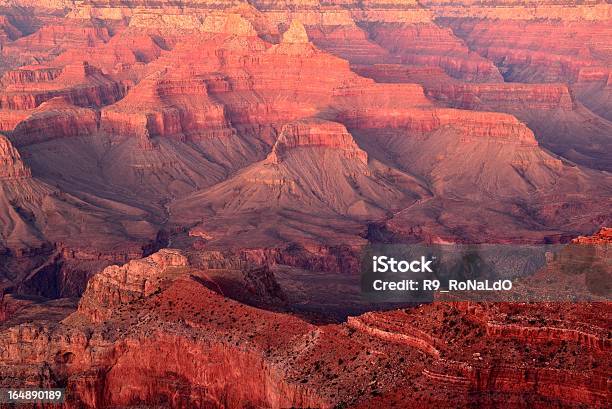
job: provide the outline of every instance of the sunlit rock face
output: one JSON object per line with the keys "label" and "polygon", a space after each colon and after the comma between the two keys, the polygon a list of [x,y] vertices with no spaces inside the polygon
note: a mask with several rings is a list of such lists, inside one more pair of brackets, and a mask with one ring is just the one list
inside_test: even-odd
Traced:
{"label": "sunlit rock face", "polygon": [[[110,406],[147,405],[160,401],[171,407],[208,407],[222,396],[226,407],[242,407],[257,404],[275,408],[290,404],[315,405],[326,408],[345,403],[355,407],[394,407],[408,403],[424,407],[472,407],[484,399],[496,405],[511,402],[511,407],[524,408],[536,401],[543,405],[603,407],[607,398],[604,363],[610,347],[605,328],[606,303],[583,303],[579,311],[570,303],[502,303],[440,302],[415,308],[369,313],[349,317],[343,324],[314,325],[295,316],[244,305],[218,293],[230,289],[221,281],[217,281],[186,253],[176,250],[163,250],[143,259],[107,268],[92,278],[75,312],[69,305],[57,303],[41,306],[32,301],[20,302],[7,295],[0,300],[5,322],[15,321],[20,314],[28,314],[37,321],[1,328],[0,355],[4,385],[20,385],[22,381],[51,387],[60,382],[74,392],[69,403],[90,408]],[[377,393],[355,394],[364,388]],[[53,317],[62,319],[61,323],[52,323]],[[35,369],[46,362],[45,370]],[[122,385],[130,384],[129,393]]]}
{"label": "sunlit rock face", "polygon": [[[65,408],[242,408],[246,407],[395,408],[563,408],[606,407],[610,368],[609,309],[604,263],[575,271],[576,257],[608,257],[610,243],[612,103],[611,5],[604,1],[340,0],[188,0],[0,0],[0,387],[67,387],[71,394]],[[554,294],[576,295],[576,286],[583,284],[603,302],[484,303],[436,297],[436,302],[418,307],[366,303],[356,289],[364,253],[369,245],[410,243],[556,244],[564,248],[533,276]]]}
{"label": "sunlit rock face", "polygon": [[0,134],[0,161],[1,165],[0,178],[10,180],[23,178],[27,178],[31,176],[31,171],[23,162],[20,154],[10,141],[4,136]]}

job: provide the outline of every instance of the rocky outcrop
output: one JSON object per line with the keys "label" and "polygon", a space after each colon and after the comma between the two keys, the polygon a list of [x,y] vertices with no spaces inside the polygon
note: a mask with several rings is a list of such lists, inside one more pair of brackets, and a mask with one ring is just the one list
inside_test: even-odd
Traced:
{"label": "rocky outcrop", "polygon": [[612,228],[607,227],[603,227],[603,228],[594,234],[589,236],[580,236],[572,240],[572,243],[581,244],[607,244],[612,243]]}
{"label": "rocky outcrop", "polygon": [[199,32],[202,28],[202,24],[201,19],[196,16],[177,13],[166,13],[162,12],[150,13],[137,13],[131,16],[129,24],[131,28],[155,28],[163,30],[175,30],[177,29],[186,31]]}
{"label": "rocky outcrop", "polygon": [[[173,218],[180,224],[201,221],[202,209],[205,203],[212,205],[209,209],[216,216],[207,218],[201,229],[213,239],[208,244],[236,247],[234,243],[245,239],[244,246],[273,247],[283,243],[279,236],[266,234],[269,228],[284,230],[281,236],[294,236],[292,230],[299,225],[299,229],[318,236],[315,230],[320,216],[344,224],[337,215],[347,215],[353,218],[365,220],[381,217],[401,204],[427,194],[419,182],[407,175],[381,166],[378,162],[369,162],[366,152],[359,148],[343,124],[311,118],[286,123],[281,129],[279,136],[267,159],[248,166],[227,180],[207,189],[203,189],[174,203],[172,209]],[[229,235],[224,225],[253,220],[247,223],[253,226],[240,232],[240,237]],[[289,221],[293,212],[310,215],[296,224]],[[308,238],[298,238],[298,244],[313,243]],[[259,218],[260,211],[270,216],[263,219]]]}
{"label": "rocky outcrop", "polygon": [[390,51],[393,55],[397,56],[400,62],[404,64],[434,67],[440,67],[451,76],[469,81],[484,82],[503,82],[503,78],[496,67],[488,60],[471,51],[462,42],[457,39],[449,29],[441,28],[434,24],[410,25],[397,25],[381,24],[371,27],[371,36],[374,41]]}
{"label": "rocky outcrop", "polygon": [[91,109],[77,107],[69,103],[63,98],[55,98],[43,103],[31,113],[32,114],[19,123],[12,132],[11,137],[16,146],[24,146],[60,138],[92,135],[97,131],[98,125],[98,120],[96,112]]}
{"label": "rocky outcrop", "polygon": [[206,32],[226,34],[250,37],[256,37],[258,34],[250,21],[237,13],[222,13],[218,14],[207,15],[202,24],[202,30]]}
{"label": "rocky outcrop", "polygon": [[[535,393],[550,399],[562,399],[568,406],[579,402],[597,407],[601,406],[606,396],[603,373],[595,369],[583,371],[556,366],[565,359],[569,345],[584,345],[591,350],[593,355],[605,354],[611,345],[586,345],[584,337],[559,338],[554,330],[570,334],[574,328],[541,328],[541,334],[548,333],[547,340],[536,335],[532,332],[539,329],[535,326],[523,333],[523,337],[499,336],[494,330],[485,332],[490,342],[502,342],[505,346],[501,354],[518,347],[507,339],[515,339],[535,347],[547,343],[554,346],[549,357],[534,360],[541,363],[534,366],[527,356],[513,362],[500,357],[489,360],[497,353],[485,347],[478,340],[474,345],[471,340],[465,343],[466,349],[457,344],[457,339],[423,319],[419,318],[415,322],[397,313],[371,313],[363,316],[349,319],[349,325],[390,342],[400,342],[425,351],[436,358],[431,365],[423,370],[423,374],[429,381],[448,388],[479,394],[494,390],[498,393]],[[425,307],[434,318],[437,311],[445,311],[438,318],[456,328],[453,332],[464,339],[482,327],[498,328],[492,322],[494,313],[485,306],[476,304],[456,303],[450,305],[442,304]],[[565,309],[571,305],[547,305],[544,310],[559,308]],[[521,309],[520,305],[506,304],[506,310]],[[480,311],[479,318],[474,320],[474,311]],[[535,321],[550,322],[545,318],[531,319]],[[570,319],[560,324],[572,326]],[[517,316],[508,316],[509,320]],[[412,329],[416,324],[419,329]]]}
{"label": "rocky outcrop", "polygon": [[110,38],[109,30],[99,21],[70,19],[61,17],[61,13],[42,10],[42,20],[37,19],[36,7],[25,12],[18,10],[16,14],[20,15],[19,24],[28,35],[23,36],[14,41],[4,45],[2,49],[3,71],[24,65],[45,64],[53,60],[56,56],[69,49],[74,51],[79,50],[82,55],[87,55],[86,50],[101,46]]}
{"label": "rocky outcrop", "polygon": [[[512,407],[523,408],[536,402],[541,405],[605,407],[607,397],[605,351],[584,349],[573,340],[536,343],[524,339],[492,337],[482,330],[488,319],[505,311],[508,318],[523,315],[555,326],[556,313],[567,317],[563,325],[573,326],[578,316],[595,323],[594,316],[609,306],[556,304],[537,306],[507,303],[497,306],[439,303],[414,308],[370,313],[349,319],[346,324],[312,325],[294,316],[246,306],[206,288],[215,281],[212,270],[191,266],[182,252],[165,250],[145,259],[107,268],[93,279],[80,304],[78,311],[55,324],[40,319],[0,326],[0,385],[7,388],[24,382],[51,387],[61,384],[69,390],[68,404],[89,408],[104,406],[151,405],[161,402],[172,408],[202,408],[221,403],[226,407],[241,407],[256,404],[277,409],[286,405],[385,407],[399,399],[402,405],[470,407],[484,400],[494,405],[511,402]],[[486,312],[483,319],[473,319],[477,308]],[[105,312],[103,321],[97,319],[96,307]]]}
{"label": "rocky outcrop", "polygon": [[[527,124],[543,147],[582,165],[598,169],[608,169],[611,165],[609,161],[597,154],[608,141],[610,124],[597,114],[605,116],[608,99],[600,81],[576,83],[571,86],[564,84],[532,84],[510,83],[482,84],[464,83],[451,78],[439,70],[383,64],[371,66],[359,66],[354,68],[359,74],[384,82],[416,82],[423,85],[428,96],[434,99],[440,104],[463,109],[505,112],[514,115]],[[587,104],[596,114],[584,108],[583,104]]]}
{"label": "rocky outcrop", "polygon": [[426,133],[447,127],[459,129],[463,141],[469,141],[475,138],[490,138],[502,142],[516,143],[527,146],[536,146],[537,142],[532,131],[514,116],[500,113],[476,112],[448,109],[406,109],[404,110],[389,110],[385,112],[364,111],[348,113],[342,118],[352,126],[360,128],[383,128],[387,127],[404,128],[416,133]]}
{"label": "rocky outcrop", "polygon": [[358,245],[354,248],[347,246],[302,245],[292,244],[274,248],[254,248],[235,250],[214,250],[206,248],[206,242],[211,241],[214,237],[204,232],[204,226],[197,226],[189,231],[191,236],[200,237],[204,235],[207,239],[205,243],[197,242],[192,245],[197,252],[193,262],[196,267],[208,269],[248,270],[265,268],[276,265],[290,266],[309,271],[328,271],[332,273],[338,273],[347,274],[359,268],[359,262]]}
{"label": "rocky outcrop", "polygon": [[506,80],[517,82],[575,82],[579,77],[582,70],[592,67],[606,67],[608,62],[604,48],[600,48],[610,34],[609,30],[604,29],[597,23],[588,22],[568,23],[562,20],[554,22],[540,21],[529,21],[517,22],[513,20],[494,21],[490,20],[442,19],[442,23],[452,28],[454,33],[465,40],[469,47],[496,64]]}
{"label": "rocky outcrop", "polygon": [[461,85],[449,86],[441,85],[437,88],[427,87],[428,95],[441,100],[451,101],[451,105],[464,109],[483,109],[509,111],[518,111],[526,109],[554,110],[558,109],[569,111],[574,109],[574,101],[566,85],[559,84],[463,84]]}
{"label": "rocky outcrop", "polygon": [[34,33],[18,39],[9,45],[8,52],[22,48],[34,53],[39,52],[44,55],[50,51],[53,53],[60,49],[65,49],[89,47],[105,43],[111,38],[107,28],[99,25],[92,21],[81,21],[73,19],[55,20],[51,19],[50,23],[44,25]]}
{"label": "rocky outcrop", "polygon": [[95,61],[96,67],[102,69],[104,73],[114,74],[119,78],[124,78],[128,77],[127,83],[140,79],[140,75],[127,75],[130,69],[134,69],[138,70],[145,64],[154,60],[160,56],[163,49],[156,43],[154,35],[137,29],[134,30],[128,29],[113,36],[108,42],[85,48],[71,48],[64,51],[58,56],[54,58],[53,63],[61,66],[73,64],[76,61]]}
{"label": "rocky outcrop", "polygon": [[524,316],[517,314],[510,316],[505,310],[510,310],[511,306],[499,309],[495,306],[491,306],[468,302],[461,302],[452,305],[456,308],[466,313],[466,317],[486,329],[487,335],[494,338],[507,339],[517,339],[527,344],[537,345],[547,343],[565,343],[570,342],[578,344],[587,349],[605,353],[612,348],[612,343],[601,328],[577,322],[573,324],[566,320],[549,319],[548,321],[532,318],[528,315]]}
{"label": "rocky outcrop", "polygon": [[572,22],[597,21],[606,21],[612,17],[610,5],[600,0],[584,3],[571,0],[563,1],[547,0],[541,1],[536,5],[528,1],[505,0],[486,3],[481,3],[470,0],[455,1],[449,0],[428,0],[421,3],[439,17],[464,17],[468,15],[473,18],[483,19],[516,20],[560,20]]}
{"label": "rocky outcrop", "polygon": [[122,266],[110,266],[92,278],[89,283],[79,306],[79,311],[87,316],[95,322],[99,322],[110,318],[113,310],[121,305],[150,295],[159,290],[163,280],[168,278],[165,274],[172,274],[169,268],[189,267],[188,259],[178,251],[162,250],[144,259],[131,261]]}
{"label": "rocky outcrop", "polygon": [[[60,378],[74,394],[70,403],[92,408],[102,405],[125,405],[163,401],[173,407],[207,407],[217,401],[228,407],[240,407],[254,404],[277,408],[295,405],[330,407],[328,401],[308,386],[291,379],[291,375],[268,354],[274,349],[265,337],[241,336],[240,347],[222,327],[232,324],[231,317],[241,309],[246,315],[238,314],[241,320],[251,314],[266,316],[265,325],[279,329],[284,319],[280,314],[268,313],[230,301],[232,306],[226,304],[227,300],[207,289],[203,284],[207,274],[188,268],[186,257],[177,251],[165,250],[148,258],[122,267],[111,267],[98,274],[85,293],[77,314],[67,318],[59,327],[46,327],[34,324],[10,328],[0,342],[0,358],[12,368],[13,374],[26,378],[32,366],[51,358],[54,367],[40,378],[45,385],[51,385]],[[89,306],[108,310],[105,320],[113,320],[130,305],[153,302],[152,307],[164,322],[163,316],[174,308],[166,309],[166,300],[172,305],[178,301],[176,290],[193,301],[203,302],[196,310],[207,309],[212,321],[203,320],[192,306],[183,311],[196,313],[174,322],[183,322],[178,327],[170,321],[152,332],[134,321],[134,328],[142,328],[131,335],[124,333],[126,321],[122,318],[122,329],[111,334],[89,330],[77,324],[87,317],[98,317]],[[291,319],[283,331],[288,339],[308,332],[312,326],[299,320]],[[131,387],[129,393],[110,393],[120,382],[125,383],[127,373]],[[7,386],[9,366],[2,366],[3,386]],[[195,295],[201,290],[207,294],[203,299]],[[162,354],[167,357],[162,362],[158,359]],[[198,290],[190,294],[189,288]],[[283,350],[274,348],[275,354]]]}
{"label": "rocky outcrop", "polygon": [[382,320],[381,317],[373,316],[367,313],[359,317],[348,317],[346,325],[358,331],[362,331],[374,337],[382,339],[389,342],[407,345],[409,347],[418,349],[435,358],[440,358],[440,351],[436,348],[436,344],[440,344],[440,341],[417,329],[407,325],[403,327],[401,331],[391,325],[391,329],[387,325],[388,323]]}
{"label": "rocky outcrop", "polygon": [[23,163],[21,156],[17,150],[5,136],[0,135],[0,180],[14,180],[31,177],[31,170]]}
{"label": "rocky outcrop", "polygon": [[[8,334],[2,345],[2,357],[17,353],[12,361],[13,368],[21,368],[21,376],[27,375],[26,368],[38,359],[51,359],[57,362],[50,371],[38,374],[44,385],[52,386],[56,383],[49,376],[60,376],[74,394],[69,404],[93,409],[102,405],[123,406],[161,401],[173,408],[205,408],[222,401],[225,407],[241,407],[255,404],[273,408],[280,408],[292,405],[331,407],[307,387],[296,383],[288,383],[281,372],[255,351],[244,350],[228,343],[215,340],[197,340],[185,334],[156,330],[113,342],[98,333],[92,335],[76,330],[69,330],[65,333],[49,333],[42,328],[24,326],[21,330]],[[44,351],[52,335],[54,339],[52,350]],[[28,343],[32,346],[29,351],[22,350],[19,346]],[[126,380],[130,391],[125,389]]]}
{"label": "rocky outcrop", "polygon": [[[29,296],[40,296],[53,299],[60,298],[80,297],[85,290],[89,279],[96,273],[113,264],[123,264],[135,259],[139,259],[167,244],[164,234],[159,235],[150,239],[144,238],[138,242],[128,239],[121,245],[115,248],[106,248],[99,244],[95,246],[74,241],[69,237],[62,237],[52,244],[48,244],[39,249],[31,248],[29,256],[33,259],[43,258],[42,262],[30,268],[26,277],[16,280],[14,293]],[[35,215],[42,225],[45,221],[44,217],[40,215]],[[92,239],[104,240],[103,234]],[[27,258],[29,254],[21,254],[20,257]],[[65,224],[70,224],[73,220],[67,220]],[[119,236],[117,229],[114,236]],[[32,223],[33,219],[26,222]],[[13,250],[16,254],[19,250]]]}
{"label": "rocky outcrop", "polygon": [[423,85],[428,96],[456,108],[467,109],[493,110],[511,112],[533,109],[544,110],[559,110],[572,111],[576,105],[567,85],[559,84],[489,83],[485,84],[469,83],[453,80],[438,69],[410,67],[397,64],[376,64],[378,65],[354,67],[358,73],[381,82],[402,83],[418,83]]}
{"label": "rocky outcrop", "polygon": [[367,153],[360,149],[356,144],[352,137],[343,125],[334,122],[312,119],[299,121],[287,124],[282,129],[278,139],[268,159],[273,162],[277,162],[282,159],[284,153],[288,150],[303,147],[320,147],[333,149],[341,151],[348,158],[355,158],[367,164]]}
{"label": "rocky outcrop", "polygon": [[2,15],[0,17],[0,46],[14,40],[23,35],[19,29],[15,27],[8,16]]}
{"label": "rocky outcrop", "polygon": [[226,133],[231,131],[225,115],[224,107],[209,98],[206,81],[201,78],[191,76],[187,73],[161,71],[148,77],[130,91],[127,97],[119,103],[102,110],[101,119],[101,129],[110,134],[138,137],[144,140],[156,137],[170,137],[184,140],[189,137],[196,138],[203,135],[222,136]]}
{"label": "rocky outcrop", "polygon": [[61,74],[51,81],[26,83],[22,84],[9,84],[0,93],[0,108],[12,110],[23,110],[34,109],[44,102],[57,97],[62,97],[74,105],[80,106],[97,107],[113,103],[122,98],[125,92],[124,86],[112,80],[96,68],[85,62],[81,62],[64,67]]}
{"label": "rocky outcrop", "polygon": [[21,85],[29,83],[34,83],[51,81],[55,79],[60,75],[61,75],[62,69],[57,67],[33,66],[26,66],[6,72],[2,77],[0,81],[4,86],[8,86],[12,84],[17,84]]}
{"label": "rocky outcrop", "polygon": [[8,132],[13,130],[17,124],[18,124],[29,116],[29,111],[8,111],[0,110],[0,131]]}
{"label": "rocky outcrop", "polygon": [[308,27],[308,33],[309,37],[318,48],[347,60],[354,64],[371,64],[389,61],[398,60],[398,58],[393,56],[388,50],[371,40],[367,31],[357,25],[354,21],[349,18],[340,25],[313,25]]}
{"label": "rocky outcrop", "polygon": [[309,38],[303,25],[297,20],[293,20],[290,26],[287,31],[283,33],[282,40],[284,43],[299,44],[304,44],[309,42]]}
{"label": "rocky outcrop", "polygon": [[[292,15],[294,19],[299,18],[304,25],[310,38],[319,48],[356,64],[402,63],[441,68],[454,77],[472,81],[481,81],[501,82],[502,78],[497,68],[489,61],[468,49],[464,43],[456,38],[450,29],[442,28],[435,24],[418,4],[402,4],[393,5],[385,4],[364,4],[362,12],[346,10],[352,6],[345,5],[340,9],[331,8],[318,18],[316,13],[297,12]],[[272,19],[279,18],[281,25],[288,24],[287,18],[283,19],[275,14]],[[400,8],[406,8],[406,16],[401,13]],[[409,14],[413,18],[405,18]]]}

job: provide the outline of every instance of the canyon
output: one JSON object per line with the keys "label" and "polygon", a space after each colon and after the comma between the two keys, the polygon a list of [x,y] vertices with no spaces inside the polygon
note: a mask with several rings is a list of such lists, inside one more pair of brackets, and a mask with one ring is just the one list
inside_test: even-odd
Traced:
{"label": "canyon", "polygon": [[[123,266],[109,266],[91,279],[75,311],[68,305],[46,306],[50,311],[42,315],[37,301],[2,300],[9,317],[3,322],[0,352],[3,378],[34,385],[65,386],[75,393],[67,407],[111,407],[143,404],[177,407],[224,407],[306,405],[333,407],[340,405],[359,407],[417,405],[421,407],[438,407],[453,402],[453,407],[468,407],[476,404],[524,407],[526,402],[544,407],[553,404],[565,407],[604,407],[607,400],[606,374],[610,343],[606,328],[610,312],[608,303],[586,303],[579,310],[566,303],[523,304],[501,303],[440,302],[413,308],[368,313],[349,317],[345,323],[320,326],[285,313],[282,298],[277,298],[275,312],[249,306],[227,298],[228,285],[217,278],[228,277],[229,269],[220,274],[198,263],[198,252],[167,249]],[[609,244],[604,232],[590,239]],[[43,362],[49,362],[43,372],[38,366]]]}
{"label": "canyon", "polygon": [[[64,408],[238,408],[242,407],[401,408],[548,408],[605,408],[609,399],[611,306],[609,256],[612,197],[612,42],[612,5],[604,1],[340,0],[179,0],[0,0],[0,387],[63,387],[69,392]],[[358,290],[362,259],[368,246],[414,244],[560,245],[564,248],[530,278],[550,290],[536,303],[522,302],[531,282],[520,282],[517,301],[504,303],[441,295],[420,306],[364,302]]]}

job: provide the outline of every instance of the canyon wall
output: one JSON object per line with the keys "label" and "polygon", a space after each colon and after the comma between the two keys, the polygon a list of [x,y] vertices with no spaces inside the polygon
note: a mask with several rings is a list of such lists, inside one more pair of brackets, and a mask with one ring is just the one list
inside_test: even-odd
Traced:
{"label": "canyon wall", "polygon": [[0,179],[5,179],[12,180],[31,177],[31,170],[24,164],[18,151],[5,136],[0,135]]}
{"label": "canyon wall", "polygon": [[[249,307],[220,295],[212,270],[197,268],[188,260],[197,254],[164,249],[150,257],[105,269],[91,280],[77,310],[57,323],[38,321],[1,326],[0,350],[2,386],[28,385],[47,386],[67,386],[71,392],[65,408],[157,404],[175,408],[198,407],[239,407],[255,404],[273,408],[298,405],[371,407],[389,404],[401,396],[401,402],[426,407],[468,407],[485,402],[523,408],[532,404],[571,407],[604,407],[607,394],[604,367],[598,367],[610,346],[582,345],[580,339],[562,339],[549,332],[546,339],[499,337],[482,329],[502,316],[546,322],[547,327],[574,329],[577,318],[588,319],[589,314],[599,314],[606,305],[591,304],[578,312],[571,304],[548,303],[531,312],[532,306],[511,303],[501,304],[437,303],[413,308],[370,313],[349,319],[345,324],[312,325],[294,316]],[[594,329],[605,331],[593,319]]]}

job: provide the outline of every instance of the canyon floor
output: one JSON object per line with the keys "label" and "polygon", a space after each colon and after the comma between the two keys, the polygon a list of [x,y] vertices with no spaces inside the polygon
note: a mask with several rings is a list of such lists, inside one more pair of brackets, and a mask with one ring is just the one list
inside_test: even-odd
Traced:
{"label": "canyon floor", "polygon": [[[612,7],[607,1],[335,0],[189,0],[0,0],[0,387],[64,387],[68,392],[65,408],[606,408],[610,400],[610,336],[612,329],[610,246],[612,239]],[[539,302],[498,302],[441,296],[426,304],[373,303],[360,296],[359,287],[362,258],[371,245],[453,244],[562,246],[561,256],[537,270],[531,281],[549,289]],[[604,262],[577,265],[585,257]]]}

